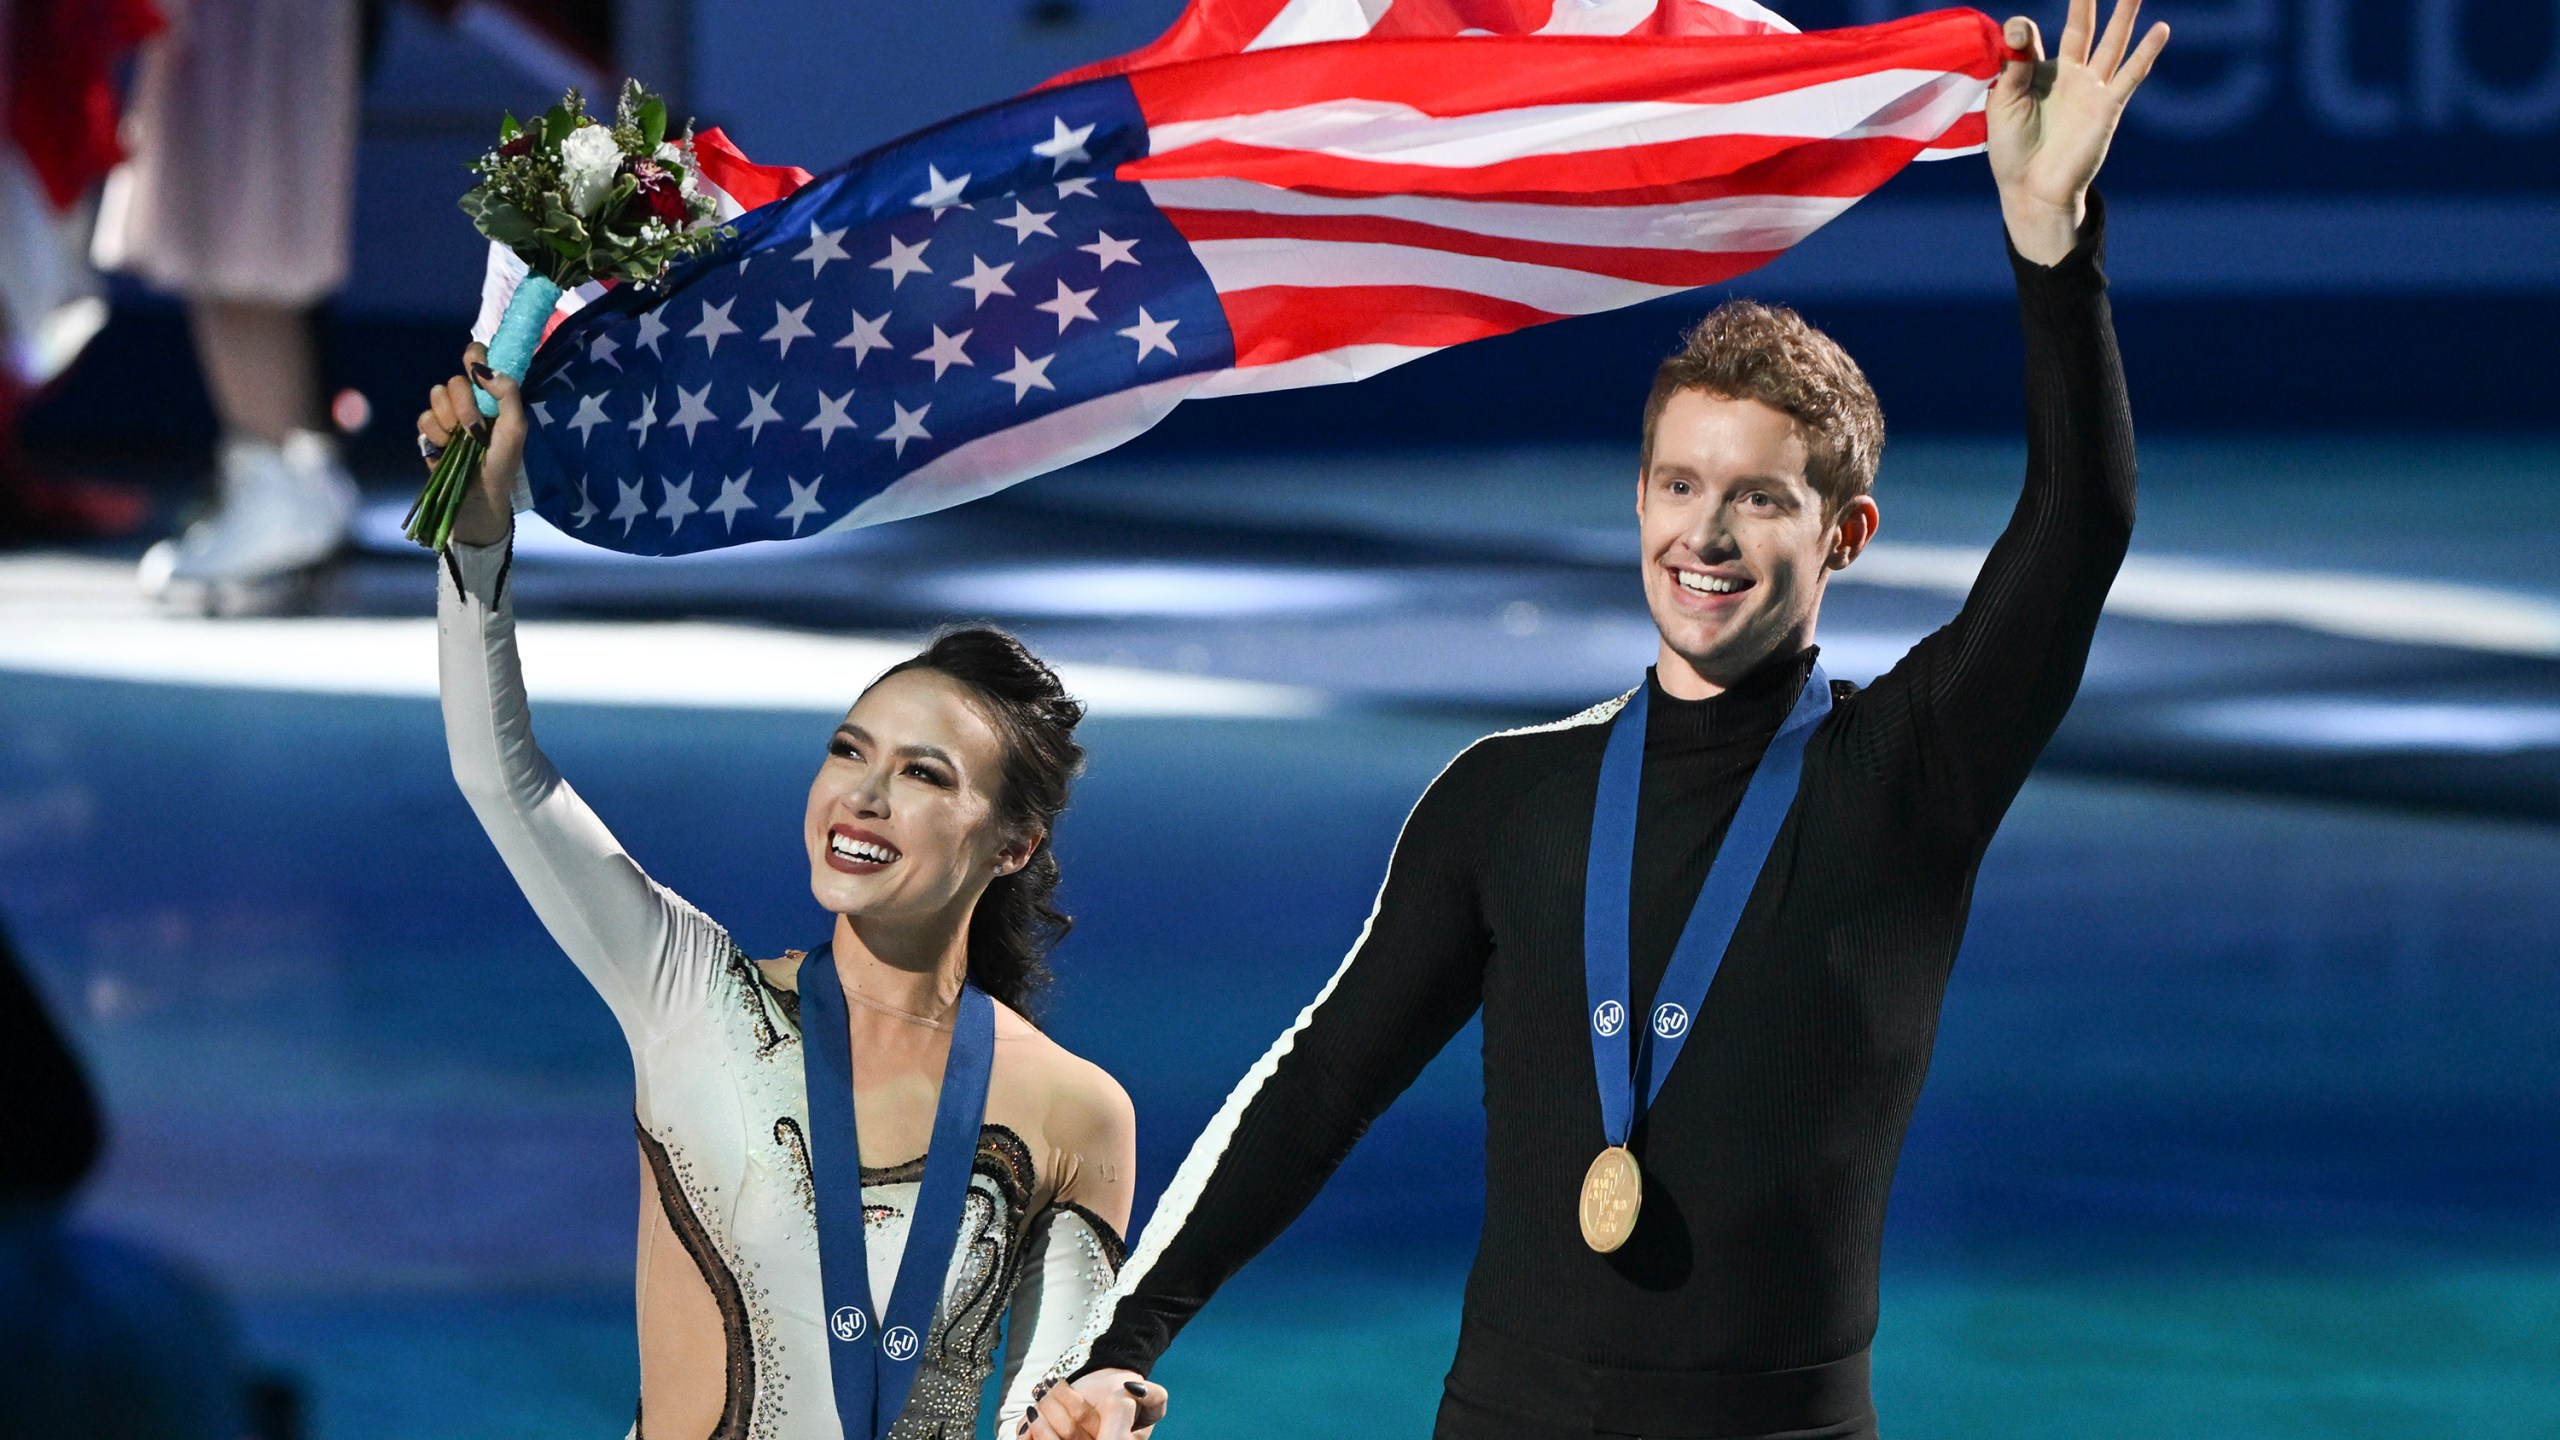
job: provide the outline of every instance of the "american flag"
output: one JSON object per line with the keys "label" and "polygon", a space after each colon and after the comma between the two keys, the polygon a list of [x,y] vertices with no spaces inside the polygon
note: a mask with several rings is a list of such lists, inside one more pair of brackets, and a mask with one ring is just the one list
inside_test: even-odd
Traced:
{"label": "american flag", "polygon": [[[1356,380],[1453,344],[1723,282],[1768,261],[1921,155],[1980,147],[1984,96],[2005,52],[1995,23],[1976,11],[1947,11],[1874,26],[1799,35],[1748,0],[1392,0],[1371,24],[1358,0],[1203,0],[1157,45],[890,144],[740,216],[735,239],[653,291],[598,295],[556,326],[527,376],[540,434],[527,459],[534,508],[569,534],[621,551],[672,554],[873,524],[955,505],[1109,449],[1147,430],[1184,399]],[[723,151],[705,167],[743,201],[786,185]],[[1581,33],[1562,21],[1608,22],[1636,34]]]}

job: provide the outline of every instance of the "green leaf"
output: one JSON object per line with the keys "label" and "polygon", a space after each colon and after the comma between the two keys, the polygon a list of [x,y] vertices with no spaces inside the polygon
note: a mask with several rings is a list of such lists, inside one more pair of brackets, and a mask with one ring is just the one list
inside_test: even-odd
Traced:
{"label": "green leaf", "polygon": [[490,240],[513,249],[520,249],[534,238],[537,229],[534,221],[515,205],[502,200],[482,200],[475,206],[476,194],[464,197],[463,209],[472,217],[477,229]]}
{"label": "green leaf", "polygon": [[578,126],[578,117],[565,104],[552,106],[542,117],[543,128],[542,145],[548,149],[556,149]]}
{"label": "green leaf", "polygon": [[499,141],[503,144],[516,138],[521,133],[521,126],[510,110],[502,113],[502,120],[499,132]]}
{"label": "green leaf", "polygon": [[639,105],[638,120],[646,150],[653,152],[664,140],[667,128],[668,114],[665,102],[660,97],[650,96]]}
{"label": "green leaf", "polygon": [[538,219],[537,234],[541,244],[576,267],[586,267],[592,242],[589,230],[556,196],[545,196]]}

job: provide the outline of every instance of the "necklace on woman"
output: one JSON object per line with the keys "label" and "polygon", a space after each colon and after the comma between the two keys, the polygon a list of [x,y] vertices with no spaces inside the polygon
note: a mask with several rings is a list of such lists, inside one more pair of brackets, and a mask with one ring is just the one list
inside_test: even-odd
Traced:
{"label": "necklace on woman", "polygon": [[955,993],[939,1015],[925,1015],[866,996],[857,988],[843,992],[849,1000],[868,1009],[891,1015],[914,1024],[937,1030],[949,1030],[953,1027],[961,996]]}

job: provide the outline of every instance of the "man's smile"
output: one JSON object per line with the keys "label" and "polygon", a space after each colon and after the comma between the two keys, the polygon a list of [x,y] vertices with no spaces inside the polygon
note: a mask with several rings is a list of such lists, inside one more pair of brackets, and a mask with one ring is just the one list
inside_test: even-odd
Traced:
{"label": "man's smile", "polygon": [[1674,565],[1669,567],[1681,591],[1687,596],[1710,602],[1737,595],[1754,587],[1757,583],[1748,575],[1732,571],[1695,569]]}

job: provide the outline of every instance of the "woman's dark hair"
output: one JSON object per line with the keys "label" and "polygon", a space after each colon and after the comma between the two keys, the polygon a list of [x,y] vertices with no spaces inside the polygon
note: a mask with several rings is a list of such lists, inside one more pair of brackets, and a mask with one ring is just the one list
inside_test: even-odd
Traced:
{"label": "woman's dark hair", "polygon": [[1046,954],[1072,928],[1072,920],[1052,903],[1061,876],[1053,845],[1057,820],[1067,806],[1072,781],[1082,769],[1085,753],[1073,736],[1085,707],[1066,692],[1055,672],[1012,635],[989,626],[946,629],[920,654],[888,669],[880,680],[910,670],[930,670],[948,677],[971,690],[1002,736],[1003,758],[996,807],[997,822],[1011,832],[1040,829],[1043,839],[1022,868],[993,880],[973,913],[967,942],[969,977],[983,992],[1029,1016],[1053,978]]}

